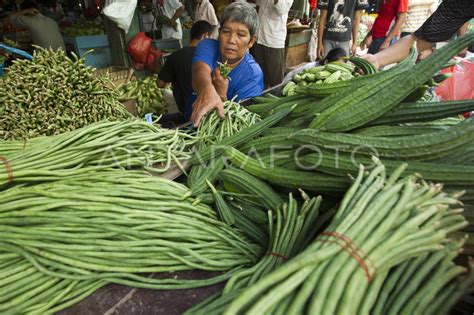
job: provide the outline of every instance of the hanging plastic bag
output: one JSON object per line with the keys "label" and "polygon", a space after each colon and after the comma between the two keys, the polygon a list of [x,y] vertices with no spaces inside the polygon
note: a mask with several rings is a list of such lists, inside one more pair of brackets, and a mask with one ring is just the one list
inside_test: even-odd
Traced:
{"label": "hanging plastic bag", "polygon": [[137,4],[137,0],[116,0],[114,1],[107,1],[105,8],[104,7],[103,12],[108,18],[116,23],[118,27],[122,29],[127,33],[131,24]]}
{"label": "hanging plastic bag", "polygon": [[132,38],[128,46],[127,51],[134,61],[144,64],[147,62],[147,58],[153,40],[147,36],[146,36],[144,32],[139,32]]}
{"label": "hanging plastic bag", "polygon": [[162,52],[157,50],[153,47],[151,47],[148,54],[146,62],[146,68],[149,72],[154,73],[158,73],[160,70],[162,66],[162,58],[163,54]]}
{"label": "hanging plastic bag", "polygon": [[313,29],[312,32],[310,41],[308,45],[308,49],[307,53],[308,59],[310,62],[314,62],[316,60],[317,56],[317,34],[315,29]]}
{"label": "hanging plastic bag", "polygon": [[441,71],[443,73],[450,73],[453,75],[446,80],[442,82],[440,86],[436,88],[436,94],[443,100],[453,100],[474,99],[474,63],[467,60],[462,60],[460,64]]}
{"label": "hanging plastic bag", "polygon": [[[440,72],[445,73],[451,73],[452,76],[441,83],[435,90],[436,95],[438,95],[440,99],[446,101],[451,100],[455,100],[474,99],[474,63],[466,59],[462,59],[461,63],[455,66],[445,69]],[[464,115],[468,117],[468,112]]]}

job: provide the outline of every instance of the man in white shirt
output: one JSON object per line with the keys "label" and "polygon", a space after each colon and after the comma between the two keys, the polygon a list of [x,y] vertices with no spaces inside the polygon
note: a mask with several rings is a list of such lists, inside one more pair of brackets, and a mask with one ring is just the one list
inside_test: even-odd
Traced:
{"label": "man in white shirt", "polygon": [[195,12],[195,21],[205,21],[207,22],[214,27],[214,30],[212,35],[210,36],[214,39],[217,39],[218,35],[219,22],[215,12],[215,10],[213,6],[210,2],[209,0],[195,0],[196,7]]}
{"label": "man in white shirt", "polygon": [[416,31],[436,10],[438,6],[439,2],[438,0],[408,0],[408,9],[407,16],[405,20],[404,24],[401,29],[401,37],[406,36]]}
{"label": "man in white shirt", "polygon": [[182,29],[181,24],[179,19],[182,15],[185,9],[183,4],[178,0],[158,0],[158,6],[162,14],[168,18],[168,23],[163,25],[161,30],[162,34],[162,39],[174,38],[175,39],[182,40]]}
{"label": "man in white shirt", "polygon": [[260,24],[257,37],[257,43],[253,49],[253,56],[262,69],[264,76],[264,80],[266,88],[275,86],[282,82],[284,75],[285,65],[284,50],[287,31],[286,26],[289,11],[293,3],[293,0],[257,0],[256,2],[258,7]]}

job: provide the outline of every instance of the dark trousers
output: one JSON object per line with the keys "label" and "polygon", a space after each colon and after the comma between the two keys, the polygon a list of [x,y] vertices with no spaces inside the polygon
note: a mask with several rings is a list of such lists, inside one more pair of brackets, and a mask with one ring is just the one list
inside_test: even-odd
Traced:
{"label": "dark trousers", "polygon": [[285,67],[285,63],[284,48],[272,48],[259,44],[255,44],[251,50],[252,55],[256,61],[262,69],[264,77],[265,87],[267,88],[275,86],[281,83],[283,79],[284,75]]}

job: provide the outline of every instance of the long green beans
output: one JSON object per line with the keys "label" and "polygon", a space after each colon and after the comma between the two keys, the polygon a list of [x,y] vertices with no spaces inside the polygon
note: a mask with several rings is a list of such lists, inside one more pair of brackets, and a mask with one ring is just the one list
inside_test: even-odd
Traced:
{"label": "long green beans", "polygon": [[[457,293],[473,281],[472,276],[461,282],[455,280],[457,275],[464,273],[465,269],[450,263],[464,241],[450,234],[465,227],[468,222],[453,207],[459,204],[457,199],[460,195],[443,193],[439,185],[428,184],[412,176],[399,179],[404,167],[396,170],[387,178],[384,166],[379,164],[366,177],[362,168],[352,187],[346,193],[332,222],[323,233],[300,254],[245,290],[229,304],[224,313],[229,314],[243,313],[256,314],[274,313],[283,314],[386,314],[375,310],[382,310],[378,303],[384,306],[391,305],[384,302],[394,286],[394,279],[404,278],[404,271],[410,269],[402,264],[424,255],[434,255],[445,248],[448,255],[443,265],[425,274],[430,284],[421,284],[424,293],[408,295],[403,299],[407,314],[424,314],[432,302],[449,289]],[[397,288],[401,295],[408,287]],[[419,283],[409,290],[417,290],[421,288]],[[448,288],[453,282],[458,290]],[[397,273],[397,268],[405,268]],[[452,298],[452,293],[444,299]]]}
{"label": "long green beans", "polygon": [[[40,313],[66,305],[68,301],[107,283],[115,283],[144,288],[163,289],[174,289],[204,286],[225,280],[242,267],[253,263],[262,255],[260,246],[251,242],[239,231],[231,228],[219,220],[216,212],[208,206],[194,202],[188,189],[183,185],[158,177],[142,175],[135,172],[114,170],[109,172],[105,171],[27,187],[18,187],[0,192],[0,275],[2,282],[0,289],[0,311],[14,309],[18,312],[33,311]],[[204,280],[189,280],[170,278],[155,279],[142,275],[142,273],[190,270],[228,271],[224,275]],[[91,288],[78,290],[78,286]]]}
{"label": "long green beans", "polygon": [[[194,136],[179,130],[164,129],[158,126],[137,120],[127,120],[119,122],[102,121],[83,128],[55,136],[38,138],[30,143],[16,142],[0,142],[0,157],[6,150],[5,162],[0,169],[0,189],[12,183],[27,183],[52,180],[69,176],[73,176],[108,168],[119,168],[123,169],[136,168],[142,168],[152,173],[164,173],[174,164],[181,168],[181,162],[191,157],[191,147],[197,141]],[[12,149],[16,144],[17,150]]]}
{"label": "long green beans", "polygon": [[104,119],[119,120],[130,117],[123,106],[118,101],[118,95],[116,89],[108,85],[108,79],[104,77],[95,77],[93,68],[85,66],[83,59],[70,60],[62,50],[53,51],[38,48],[33,55],[33,60],[19,60],[9,67],[5,78],[0,86],[0,139],[10,140],[17,139],[28,139],[42,135],[54,135],[79,128]]}
{"label": "long green beans", "polygon": [[225,117],[222,121],[215,110],[205,116],[198,129],[197,134],[201,142],[200,147],[216,143],[224,138],[229,137],[254,124],[260,120],[260,116],[249,111],[238,103],[236,103],[231,100],[224,103],[224,109]]}
{"label": "long green beans", "polygon": [[219,314],[223,312],[230,302],[234,299],[247,288],[283,264],[290,258],[298,254],[301,249],[305,247],[308,241],[313,239],[318,230],[316,221],[318,221],[319,207],[322,199],[319,197],[310,199],[304,194],[305,201],[301,207],[298,206],[295,198],[290,194],[288,202],[273,210],[276,214],[275,222],[273,222],[271,212],[269,212],[269,237],[270,241],[266,255],[255,265],[250,268],[237,272],[227,283],[225,287],[221,293],[195,306],[186,312],[189,314]]}

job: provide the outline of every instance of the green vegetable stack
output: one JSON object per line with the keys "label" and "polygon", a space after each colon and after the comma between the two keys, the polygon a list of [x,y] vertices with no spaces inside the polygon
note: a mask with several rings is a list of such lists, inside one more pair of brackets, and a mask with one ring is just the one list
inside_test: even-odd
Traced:
{"label": "green vegetable stack", "polygon": [[[221,282],[246,265],[255,263],[262,254],[262,248],[244,236],[242,232],[231,228],[219,220],[215,211],[208,206],[194,203],[187,188],[179,183],[134,172],[113,171],[87,174],[31,187],[20,187],[0,192],[0,269],[2,280],[0,288],[0,312],[17,313],[51,314],[77,302],[107,283],[113,283],[149,289],[180,289],[201,287]],[[165,272],[193,269],[225,272],[209,279],[191,280],[172,277]],[[163,272],[162,277],[154,278],[142,273]]]}
{"label": "green vegetable stack", "polygon": [[120,98],[125,100],[126,99],[136,98],[138,105],[138,114],[141,115],[148,113],[163,114],[167,112],[167,105],[164,99],[163,95],[164,89],[157,88],[156,82],[156,78],[153,76],[140,80],[132,81],[128,83],[123,85],[119,87]]}
{"label": "green vegetable stack", "polygon": [[345,81],[353,79],[357,75],[355,72],[356,67],[350,63],[333,62],[323,66],[319,66],[303,70],[303,72],[294,75],[292,79],[284,88],[281,95],[288,96],[296,94],[296,87],[305,86],[315,84],[319,85],[322,84],[329,84],[341,81]]}
{"label": "green vegetable stack", "polygon": [[85,65],[83,59],[70,60],[62,50],[54,51],[41,49],[34,52],[33,61],[23,60],[15,61],[6,74],[4,81],[0,86],[0,123],[2,127],[0,131],[0,139],[10,140],[17,139],[26,139],[43,135],[53,135],[76,129],[104,119],[119,120],[130,117],[118,100],[118,95],[115,89],[108,86],[108,79],[103,77],[97,78],[94,74],[94,69]]}
{"label": "green vegetable stack", "polygon": [[224,110],[225,116],[224,120],[220,119],[216,111],[213,111],[204,117],[204,118],[198,129],[198,136],[203,144],[213,144],[221,140],[234,134],[238,133],[244,129],[249,127],[259,121],[260,121],[260,116],[249,111],[238,103],[236,103],[231,100],[224,103]]}
{"label": "green vegetable stack", "polygon": [[94,25],[96,24],[89,25],[85,24],[87,25],[75,24],[77,25],[72,25],[62,30],[62,33],[66,36],[74,37],[79,36],[88,36],[99,35],[106,34],[102,25]]}

